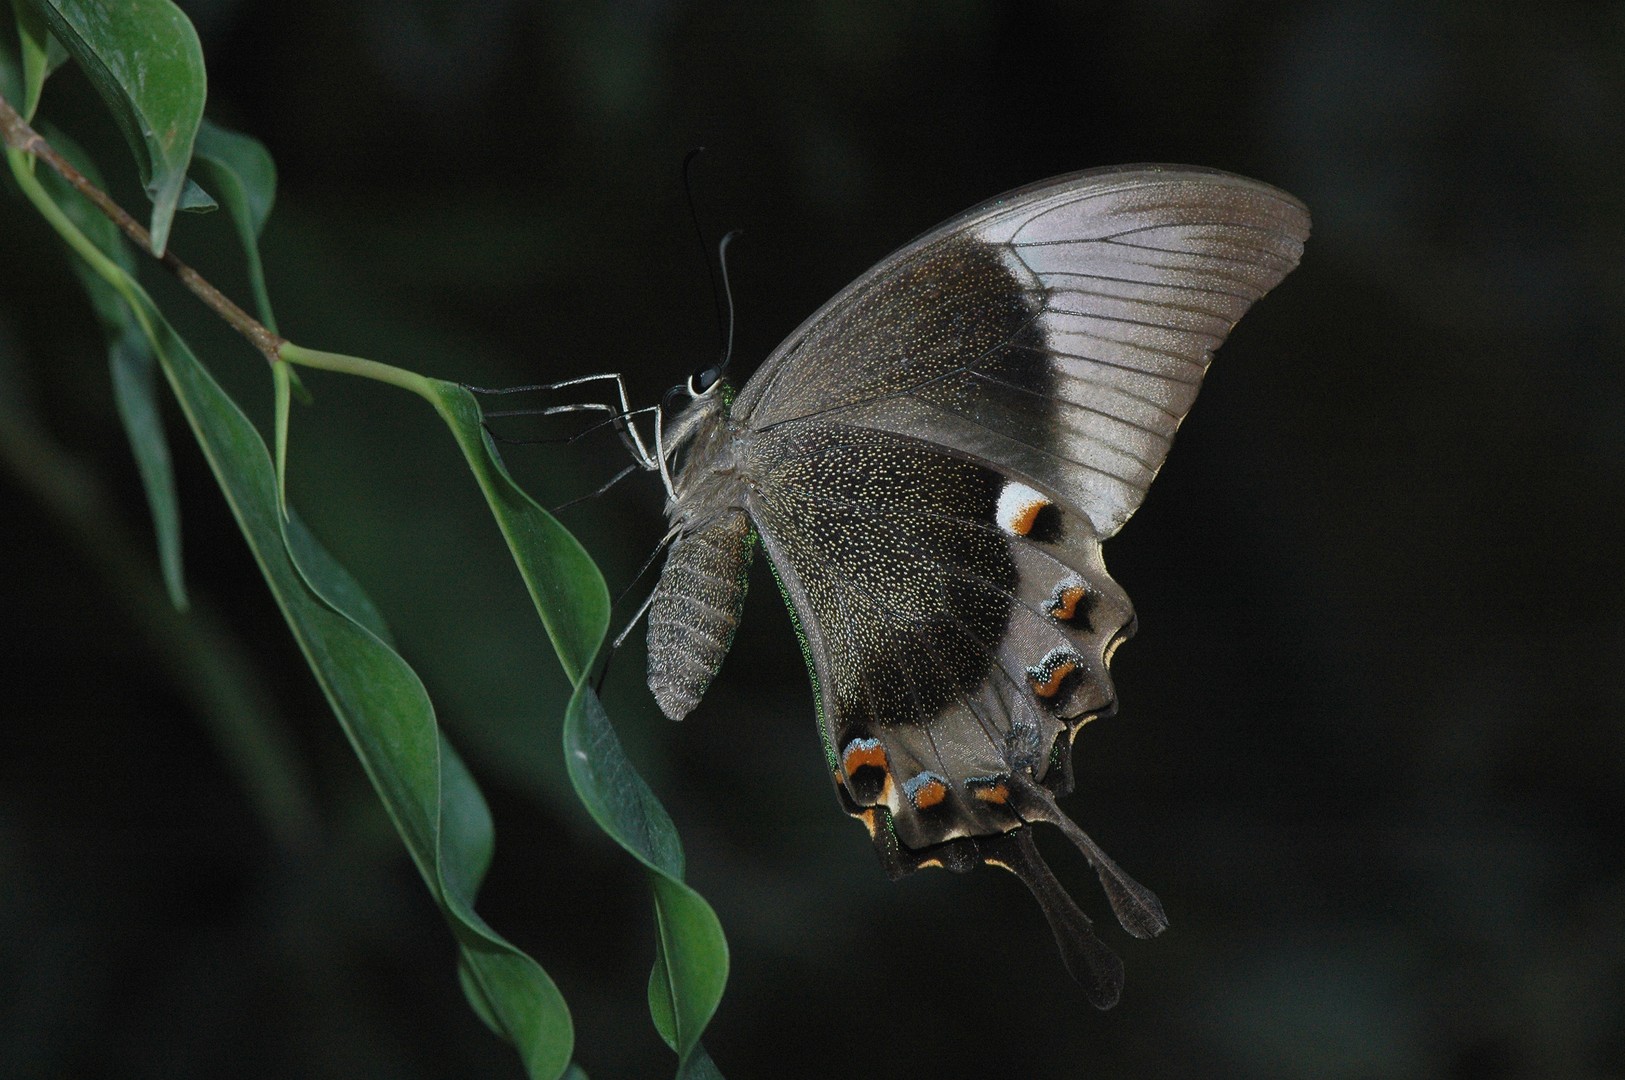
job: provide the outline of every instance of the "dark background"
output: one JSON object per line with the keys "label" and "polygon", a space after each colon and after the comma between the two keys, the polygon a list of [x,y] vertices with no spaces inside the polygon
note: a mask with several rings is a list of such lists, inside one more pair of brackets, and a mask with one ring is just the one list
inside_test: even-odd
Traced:
{"label": "dark background", "polygon": [[[679,823],[695,883],[730,932],[733,976],[706,1042],[726,1076],[1583,1077],[1625,1076],[1625,573],[1625,409],[1620,348],[1625,296],[1625,9],[1613,4],[1142,2],[756,5],[387,0],[347,3],[190,2],[211,69],[210,115],[262,139],[278,161],[282,187],[264,246],[283,331],[296,340],[474,383],[507,384],[619,369],[646,402],[714,356],[712,298],[678,180],[684,152],[706,144],[694,186],[706,235],[744,228],[732,251],[741,375],[836,289],[912,235],[997,192],[1062,171],[1134,160],[1199,163],[1255,176],[1293,191],[1316,216],[1303,266],[1241,322],[1146,505],[1106,551],[1142,622],[1115,665],[1123,712],[1080,736],[1074,816],[1166,903],[1173,929],[1152,943],[1119,934],[1080,859],[1047,837],[1046,849],[1129,966],[1123,1004],[1099,1015],[1064,973],[1038,910],[1010,875],[924,873],[893,886],[828,789],[803,665],[771,582],[760,574],[739,643],[703,708],[679,727],[652,708],[636,641],[617,656],[604,697],[631,754]],[[0,1072],[8,1076],[517,1076],[517,1063],[461,1002],[447,935],[298,657],[193,445],[174,427],[196,618],[179,632],[193,655],[239,657],[292,765],[252,764],[153,643],[151,528],[112,410],[99,337],[55,242],[9,186],[0,203],[0,342],[11,388],[50,442],[8,447],[0,474],[0,593],[10,637],[0,669]],[[558,743],[563,681],[518,580],[449,439],[421,402],[381,385],[308,373],[316,404],[296,412],[292,499],[382,606],[494,807],[499,849],[481,911],[555,975],[574,1011],[580,1061],[595,1078],[670,1075],[643,1001],[653,931],[642,872],[589,823],[563,782]],[[659,492],[642,477],[565,515],[619,590],[661,534]],[[509,449],[510,465],[545,504],[590,491],[623,461],[608,439]],[[167,286],[159,300],[256,417],[268,416],[263,364]],[[81,77],[64,72],[47,89],[46,112],[94,150],[131,206],[128,157]],[[247,296],[223,216],[181,221],[173,246],[237,296]],[[66,459],[85,471],[39,488],[23,479]]]}

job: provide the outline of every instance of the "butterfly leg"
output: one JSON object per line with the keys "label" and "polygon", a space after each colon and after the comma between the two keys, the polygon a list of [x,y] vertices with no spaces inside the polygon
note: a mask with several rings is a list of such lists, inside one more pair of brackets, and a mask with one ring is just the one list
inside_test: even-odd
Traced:
{"label": "butterfly leg", "polygon": [[489,395],[532,392],[550,392],[606,381],[615,383],[615,402],[579,402],[533,410],[515,410],[487,413],[487,418],[515,415],[535,415],[548,416],[574,412],[600,412],[608,414],[606,422],[612,425],[640,468],[649,471],[661,471],[661,465],[635,424],[634,418],[644,413],[655,413],[657,427],[659,422],[659,409],[653,406],[636,410],[632,409],[623,378],[619,373],[603,372],[545,384],[532,384],[502,388],[464,387],[475,394]]}

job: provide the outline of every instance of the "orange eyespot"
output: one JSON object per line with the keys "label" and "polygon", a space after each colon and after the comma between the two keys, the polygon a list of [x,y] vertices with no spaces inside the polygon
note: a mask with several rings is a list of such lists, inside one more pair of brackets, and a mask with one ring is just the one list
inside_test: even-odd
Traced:
{"label": "orange eyespot", "polygon": [[981,802],[996,805],[1004,805],[1008,802],[1010,794],[1008,784],[1003,777],[984,777],[968,781],[967,786],[973,798]]}
{"label": "orange eyespot", "polygon": [[855,802],[864,805],[890,802],[892,783],[887,752],[878,739],[859,737],[849,740],[842,754],[841,761],[842,768],[836,773],[836,782],[844,785]]}
{"label": "orange eyespot", "polygon": [[1045,700],[1057,699],[1069,678],[1083,667],[1083,658],[1075,651],[1069,648],[1057,648],[1052,650],[1037,664],[1025,670],[1035,696]]}
{"label": "orange eyespot", "polygon": [[884,770],[888,767],[888,758],[884,747],[877,738],[855,738],[848,743],[843,753],[842,762],[849,777],[864,767],[874,767]]}
{"label": "orange eyespot", "polygon": [[1030,534],[1039,514],[1047,504],[1035,501],[1024,506],[1012,516],[1010,523],[1012,530],[1018,534],[1024,536]]}
{"label": "orange eyespot", "polygon": [[1077,669],[1077,664],[1069,659],[1057,664],[1043,676],[1031,675],[1034,691],[1039,697],[1052,698],[1058,694],[1066,678]]}
{"label": "orange eyespot", "polygon": [[923,772],[904,783],[904,792],[917,809],[924,810],[934,808],[945,801],[948,791],[946,781],[941,777],[931,772]]}
{"label": "orange eyespot", "polygon": [[1000,492],[996,509],[996,518],[999,526],[1014,535],[1027,537],[1039,523],[1040,514],[1052,505],[1052,501],[1042,493],[1033,488],[1015,481],[1008,481]]}
{"label": "orange eyespot", "polygon": [[1071,620],[1077,615],[1079,605],[1088,593],[1082,584],[1062,585],[1051,600],[1045,605],[1046,613],[1058,621],[1066,622]]}

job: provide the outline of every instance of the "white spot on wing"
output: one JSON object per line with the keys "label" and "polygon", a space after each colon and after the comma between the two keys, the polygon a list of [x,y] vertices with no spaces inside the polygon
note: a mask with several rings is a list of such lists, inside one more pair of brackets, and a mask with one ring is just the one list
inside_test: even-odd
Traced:
{"label": "white spot on wing", "polygon": [[1031,529],[1034,517],[1038,511],[1051,504],[1052,500],[1035,489],[1015,481],[1007,481],[1000,494],[996,509],[996,519],[1000,528],[1012,535],[1025,536]]}

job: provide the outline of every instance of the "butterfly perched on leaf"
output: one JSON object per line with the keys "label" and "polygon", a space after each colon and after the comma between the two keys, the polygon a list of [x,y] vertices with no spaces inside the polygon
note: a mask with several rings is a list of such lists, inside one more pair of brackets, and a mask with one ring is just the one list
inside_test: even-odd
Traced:
{"label": "butterfly perched on leaf", "polygon": [[1149,938],[1168,926],[1160,901],[1120,869],[1055,804],[1072,789],[1071,742],[1085,722],[1116,710],[1109,660],[1136,625],[1130,601],[1103,566],[1101,547],[1139,506],[1196,394],[1214,352],[1243,313],[1297,265],[1311,224],[1305,206],[1284,192],[1242,177],[1190,167],[1140,166],[1078,172],[1013,191],[931,230],[860,276],[799,327],[736,392],[715,367],[689,380],[687,405],[663,423],[656,449],[643,463],[667,478],[671,547],[648,612],[649,686],[665,714],[679,720],[696,706],[723,661],[741,616],[752,553],[759,543],[791,610],[812,680],[825,755],[841,805],[865,825],[892,876],[938,865],[961,871],[986,862],[1015,872],[1043,906],[1068,968],[1102,1009],[1119,1000],[1124,971],[1037,852],[1030,826],[1043,821],[1062,829],[1095,868],[1118,920],[1133,935]]}

